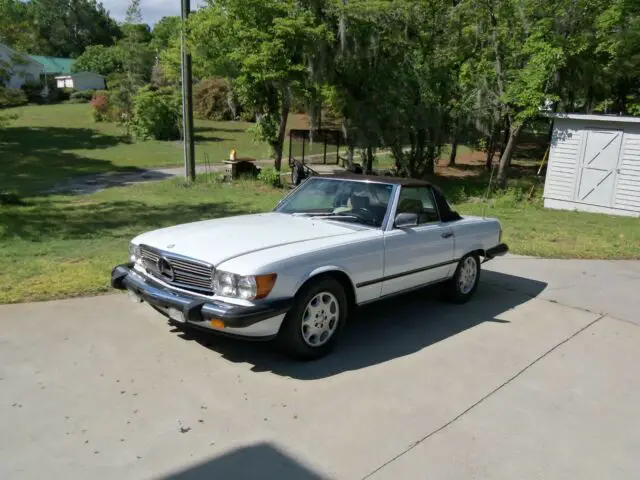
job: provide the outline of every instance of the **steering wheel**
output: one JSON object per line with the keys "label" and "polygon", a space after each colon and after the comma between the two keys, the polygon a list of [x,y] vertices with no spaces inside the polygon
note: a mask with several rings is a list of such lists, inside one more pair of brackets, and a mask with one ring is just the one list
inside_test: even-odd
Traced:
{"label": "steering wheel", "polygon": [[[376,223],[376,215],[372,212],[366,208],[362,207],[361,208],[357,208],[352,210],[351,212],[352,214],[360,217],[367,221],[371,222],[372,223]],[[360,215],[362,213],[365,215]]]}

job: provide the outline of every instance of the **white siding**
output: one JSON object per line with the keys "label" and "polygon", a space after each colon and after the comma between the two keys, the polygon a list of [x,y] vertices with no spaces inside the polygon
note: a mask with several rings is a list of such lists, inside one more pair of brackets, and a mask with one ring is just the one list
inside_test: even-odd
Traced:
{"label": "white siding", "polygon": [[625,132],[624,136],[620,162],[618,168],[617,182],[615,194],[615,200],[614,204],[616,208],[638,211],[640,212],[640,127],[636,124],[630,124],[625,127]]}
{"label": "white siding", "polygon": [[[633,117],[613,117],[574,115],[569,118],[554,118],[554,132],[548,162],[544,193],[544,205],[548,208],[585,211],[619,215],[627,215],[640,217],[640,119]],[[603,172],[608,168],[612,175],[603,178],[609,178],[612,183],[608,187],[600,180],[597,187],[603,190],[597,199],[593,195],[581,202],[578,194],[582,182],[584,189],[588,187],[589,177],[584,178],[587,167],[582,165],[587,139],[587,131],[618,132],[621,136],[620,143],[610,148],[608,153],[612,154],[614,149],[619,151],[615,158],[608,158],[606,167]],[[611,193],[607,194],[605,186]]]}
{"label": "white siding", "polygon": [[582,136],[582,130],[577,122],[569,120],[556,120],[550,150],[544,192],[544,197],[565,200],[573,200],[577,170],[577,166],[579,159]]}

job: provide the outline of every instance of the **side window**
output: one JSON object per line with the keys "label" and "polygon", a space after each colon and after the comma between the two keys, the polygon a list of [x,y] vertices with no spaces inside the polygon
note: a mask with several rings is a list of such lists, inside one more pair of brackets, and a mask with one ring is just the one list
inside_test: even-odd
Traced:
{"label": "side window", "polygon": [[396,214],[401,213],[416,213],[418,216],[418,225],[440,221],[433,194],[430,188],[426,187],[402,187],[398,202],[398,206]]}

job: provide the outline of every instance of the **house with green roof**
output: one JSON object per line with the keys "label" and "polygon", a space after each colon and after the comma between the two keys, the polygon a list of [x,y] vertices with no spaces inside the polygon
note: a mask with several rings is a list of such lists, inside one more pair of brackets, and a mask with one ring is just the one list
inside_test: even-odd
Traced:
{"label": "house with green roof", "polygon": [[71,69],[75,59],[48,56],[30,55],[29,57],[43,65],[45,75],[49,76],[66,75],[71,74]]}
{"label": "house with green roof", "polygon": [[104,76],[91,72],[72,72],[72,67],[75,59],[46,56],[30,55],[30,58],[42,64],[44,68],[44,75],[47,77],[54,77],[57,88],[68,88],[78,90],[100,90],[105,89],[105,80]]}

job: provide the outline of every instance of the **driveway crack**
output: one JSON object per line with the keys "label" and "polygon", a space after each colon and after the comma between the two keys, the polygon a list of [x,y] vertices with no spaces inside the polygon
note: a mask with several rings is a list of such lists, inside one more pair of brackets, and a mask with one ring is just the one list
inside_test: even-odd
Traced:
{"label": "driveway crack", "polygon": [[369,478],[387,466],[394,462],[419,445],[448,427],[464,416],[476,407],[508,385],[537,363],[574,338],[607,316],[603,314],[587,324],[542,354],[504,382],[492,390],[449,421],[432,431],[409,446],[404,450],[375,469],[362,478],[364,480]]}

